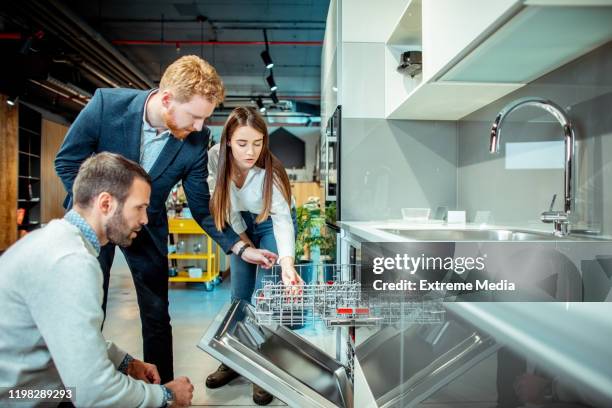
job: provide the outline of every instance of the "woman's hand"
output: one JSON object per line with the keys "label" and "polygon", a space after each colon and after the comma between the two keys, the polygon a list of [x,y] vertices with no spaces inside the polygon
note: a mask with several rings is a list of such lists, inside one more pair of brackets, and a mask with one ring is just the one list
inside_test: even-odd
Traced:
{"label": "woman's hand", "polygon": [[302,289],[301,287],[304,283],[302,279],[295,269],[293,257],[283,257],[279,262],[281,266],[282,271],[281,276],[283,283],[286,288],[287,295],[297,296],[302,294]]}

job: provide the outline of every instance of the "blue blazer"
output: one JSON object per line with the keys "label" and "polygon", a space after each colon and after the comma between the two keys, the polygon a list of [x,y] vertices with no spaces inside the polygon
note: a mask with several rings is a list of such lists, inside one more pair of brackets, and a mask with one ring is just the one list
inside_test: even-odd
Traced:
{"label": "blue blazer", "polygon": [[[67,133],[55,160],[55,168],[68,193],[64,206],[70,209],[72,202],[72,187],[81,163],[95,153],[106,151],[120,154],[139,164],[144,106],[150,91],[129,89],[98,89],[90,101],[79,114]],[[221,232],[216,229],[209,210],[210,195],[207,183],[207,146],[211,131],[205,127],[199,132],[193,132],[183,141],[170,137],[149,173],[152,180],[152,187],[148,217],[149,221],[147,227],[142,231],[148,231],[163,255],[167,254],[168,223],[165,202],[173,186],[180,180],[182,182],[193,217],[204,230],[228,253],[239,238],[230,227]]]}

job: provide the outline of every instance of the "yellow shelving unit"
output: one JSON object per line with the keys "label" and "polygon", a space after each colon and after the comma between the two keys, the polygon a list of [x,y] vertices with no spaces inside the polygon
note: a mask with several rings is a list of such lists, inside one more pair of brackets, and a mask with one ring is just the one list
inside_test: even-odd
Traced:
{"label": "yellow shelving unit", "polygon": [[177,268],[179,269],[177,276],[169,277],[169,282],[192,282],[205,283],[206,290],[212,290],[215,284],[220,281],[219,274],[219,260],[220,252],[219,247],[193,219],[183,218],[169,218],[169,232],[173,237],[174,243],[182,240],[181,236],[184,234],[189,241],[202,243],[203,252],[194,253],[192,252],[168,254],[168,260],[177,262],[182,261],[196,261],[203,271],[202,277],[198,278],[190,277],[186,269],[180,269],[180,264]]}

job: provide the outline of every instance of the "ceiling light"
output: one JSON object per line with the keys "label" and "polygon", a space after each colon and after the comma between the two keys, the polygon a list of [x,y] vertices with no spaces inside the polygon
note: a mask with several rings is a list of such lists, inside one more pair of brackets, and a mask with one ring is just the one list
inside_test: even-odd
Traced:
{"label": "ceiling light", "polygon": [[274,78],[272,73],[266,77],[266,80],[272,92],[276,91],[278,88],[276,84],[275,83]]}
{"label": "ceiling light", "polygon": [[10,106],[15,106],[18,100],[18,96],[16,97],[11,96],[7,97],[6,103]]}
{"label": "ceiling light", "polygon": [[267,69],[269,69],[273,68],[274,64],[268,51],[266,50],[265,50],[261,52],[261,57]]}
{"label": "ceiling light", "polygon": [[264,105],[261,97],[258,97],[256,101],[257,107],[258,107],[260,112],[263,113],[267,110],[266,109]]}
{"label": "ceiling light", "polygon": [[265,30],[264,28],[263,33],[265,45],[265,50],[260,53],[261,57],[267,69],[269,69],[273,68],[274,64],[270,55],[269,51],[269,47],[266,28]]}

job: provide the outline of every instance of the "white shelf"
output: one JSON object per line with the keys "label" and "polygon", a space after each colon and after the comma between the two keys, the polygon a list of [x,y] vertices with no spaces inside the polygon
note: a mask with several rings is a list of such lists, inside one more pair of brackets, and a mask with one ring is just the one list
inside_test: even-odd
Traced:
{"label": "white shelf", "polygon": [[422,25],[421,4],[421,0],[411,0],[406,6],[404,10],[400,15],[397,21],[394,25],[394,28],[386,42],[389,45],[422,45]]}
{"label": "white shelf", "polygon": [[409,94],[403,102],[387,115],[387,119],[439,120],[457,120],[515,90],[524,85],[520,84],[476,83],[428,82],[420,85]]}

